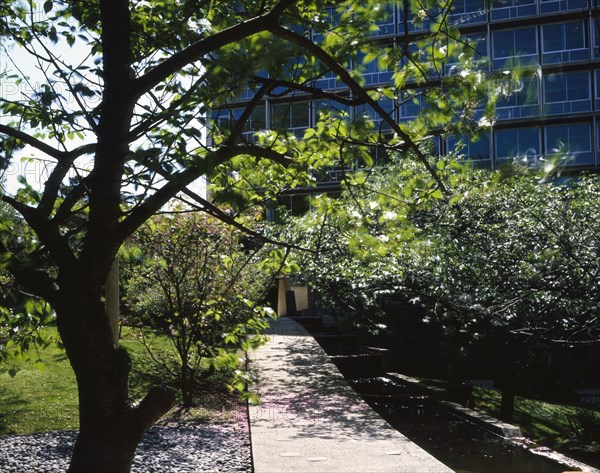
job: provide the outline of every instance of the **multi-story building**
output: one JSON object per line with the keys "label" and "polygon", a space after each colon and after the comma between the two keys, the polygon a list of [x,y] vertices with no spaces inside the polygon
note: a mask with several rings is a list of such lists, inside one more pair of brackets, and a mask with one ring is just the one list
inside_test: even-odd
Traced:
{"label": "multi-story building", "polygon": [[[508,68],[519,67],[523,72],[512,93],[500,99],[496,105],[496,118],[491,128],[478,134],[476,139],[467,136],[439,139],[436,143],[437,152],[442,155],[453,150],[459,138],[465,158],[478,165],[494,168],[509,159],[517,158],[532,164],[566,151],[569,158],[564,164],[575,169],[600,168],[600,2],[596,0],[455,0],[448,22],[459,28],[462,35],[476,46],[479,67],[490,74],[499,73]],[[246,127],[248,136],[263,128],[287,129],[299,136],[316,121],[319,110],[328,104],[308,100],[300,94],[290,99],[266,100],[259,106]],[[388,2],[389,15],[371,35],[377,40],[392,47],[417,37],[430,27],[426,17],[414,21],[410,13],[406,13],[406,1]],[[379,102],[400,123],[413,120],[427,103],[411,88],[412,100],[388,99]],[[366,86],[375,88],[391,84],[393,71],[381,70],[377,61],[371,61],[363,72]],[[343,91],[344,85],[332,73],[316,80],[315,86],[329,90]],[[339,180],[339,170],[332,169],[319,179],[318,189],[331,189]],[[235,119],[238,112],[234,104],[226,110],[215,110],[212,117],[217,120]],[[239,113],[244,102],[253,96],[249,90],[239,95]],[[363,106],[348,110],[353,115],[366,113]],[[452,63],[444,66],[446,74],[452,74]]]}

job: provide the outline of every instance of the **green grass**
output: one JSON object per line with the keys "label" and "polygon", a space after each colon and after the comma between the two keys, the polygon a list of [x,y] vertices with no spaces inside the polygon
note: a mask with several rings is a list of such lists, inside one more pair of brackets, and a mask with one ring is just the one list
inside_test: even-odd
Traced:
{"label": "green grass", "polygon": [[[40,369],[32,363],[21,362],[17,364],[19,371],[15,377],[10,377],[8,373],[0,373],[0,435],[17,434],[69,429],[76,429],[78,425],[78,399],[75,378],[66,355],[53,344],[40,351],[40,358],[45,361],[45,369]],[[213,378],[198,386],[199,398],[198,406],[184,411],[176,408],[167,416],[169,421],[226,421],[234,416],[237,405],[237,397],[228,393],[221,379]],[[152,385],[173,385],[173,380],[154,363],[132,329],[124,328],[121,343],[128,351],[132,359],[132,372],[130,378],[130,391],[132,399],[140,399]],[[170,352],[170,342],[167,337],[151,337],[152,347],[163,357]]]}
{"label": "green grass", "polygon": [[[588,443],[598,439],[594,438],[595,430],[600,436],[600,410],[569,405],[549,402],[517,396],[515,402],[514,424],[518,425],[523,433],[537,443],[554,448],[559,448],[570,443]],[[476,408],[496,418],[500,415],[501,392],[474,386],[473,393]],[[424,383],[447,388],[447,383],[443,381],[423,379]]]}
{"label": "green grass", "polygon": [[77,392],[74,375],[69,363],[64,354],[54,345],[40,351],[41,358],[47,363],[45,369],[39,369],[34,364],[22,363],[16,365],[21,369],[13,379],[6,373],[0,374],[0,434],[12,434],[75,428],[78,422],[77,403]]}

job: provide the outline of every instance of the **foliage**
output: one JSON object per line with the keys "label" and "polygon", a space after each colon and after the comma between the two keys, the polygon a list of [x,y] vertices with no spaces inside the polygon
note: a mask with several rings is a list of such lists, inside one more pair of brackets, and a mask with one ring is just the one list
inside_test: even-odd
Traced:
{"label": "foliage", "polygon": [[[15,376],[19,370],[22,362],[26,361],[33,363],[40,369],[46,368],[45,361],[39,352],[55,341],[56,337],[49,337],[42,328],[54,323],[54,314],[50,307],[45,301],[22,292],[11,273],[6,269],[7,263],[6,259],[0,262],[0,373],[6,372],[11,376]],[[33,246],[33,237],[25,224],[12,209],[0,201],[0,238],[4,245],[13,252],[26,251]]]}
{"label": "foliage", "polygon": [[[267,318],[274,315],[273,310],[260,306],[278,274],[266,270],[268,251],[215,219],[202,214],[177,212],[173,215],[155,216],[136,233],[133,240],[141,250],[140,261],[127,282],[126,297],[131,315],[144,324],[170,336],[175,353],[169,358],[153,356],[154,360],[178,379],[184,405],[192,405],[196,382],[202,371],[208,374],[215,370],[228,370],[239,375],[233,384],[244,389],[238,353],[258,346],[263,339],[262,334],[268,326]],[[175,362],[175,373],[170,363]]]}
{"label": "foliage", "polygon": [[[522,396],[517,396],[515,404],[515,421],[526,437],[531,439],[535,442],[555,449],[567,446],[583,445],[591,442],[599,430],[594,430],[594,422],[598,422],[600,414],[596,408],[590,407],[577,407],[567,404],[553,403]],[[476,409],[496,418],[500,414],[501,394],[496,390],[475,386],[472,392]],[[440,380],[424,379],[422,383],[448,389],[448,383]]]}
{"label": "foliage", "polygon": [[594,176],[549,183],[542,181],[541,176],[516,167],[500,172],[475,171],[454,162],[439,161],[438,167],[444,180],[448,199],[437,193],[434,182],[413,164],[401,163],[364,178],[367,186],[360,189],[350,186],[339,200],[317,199],[314,203],[315,210],[295,223],[292,232],[300,231],[320,254],[314,262],[311,255],[300,255],[300,264],[323,299],[338,307],[338,312],[373,331],[387,330],[398,324],[398,304],[410,305],[425,323],[434,321],[443,328],[451,364],[457,363],[474,346],[495,356],[504,372],[495,373],[500,378],[517,374],[533,361],[537,351],[553,346],[569,347],[597,340],[600,330],[598,311],[598,284],[600,233],[598,221],[600,184]]}
{"label": "foliage", "polygon": [[[281,0],[224,2],[100,0],[96,2],[4,0],[0,6],[0,34],[12,60],[0,101],[0,149],[0,169],[19,162],[38,165],[43,178],[22,177],[18,188],[0,197],[21,215],[35,234],[32,249],[13,254],[2,241],[0,252],[15,280],[31,294],[48,302],[56,312],[56,324],[78,380],[82,406],[80,432],[71,467],[73,471],[109,470],[128,471],[140,434],[168,409],[174,398],[157,388],[139,403],[133,403],[127,389],[130,364],[125,350],[114,345],[103,299],[106,277],[121,244],[170,200],[185,190],[183,198],[202,210],[240,228],[240,213],[248,206],[274,199],[280,191],[315,183],[319,168],[334,165],[344,170],[356,165],[369,166],[376,146],[418,161],[436,179],[437,173],[427,153],[432,132],[445,133],[475,126],[476,110],[485,109],[488,98],[496,93],[495,78],[485,78],[472,60],[472,47],[462,41],[458,31],[444,23],[452,3],[409,2],[417,18],[430,21],[430,34],[423,34],[415,48],[407,42],[392,49],[367,35],[389,12],[384,1],[342,2]],[[265,97],[274,102],[300,98],[328,104],[301,139],[274,126],[269,131],[259,120]],[[428,95],[429,111],[413,125],[399,125],[380,100],[398,97],[397,108],[403,100],[417,101]],[[361,66],[375,60],[394,70],[394,86],[368,90]],[[214,183],[212,202],[186,188],[202,175]],[[320,88],[320,78],[343,82],[350,95]],[[401,97],[401,87],[410,82],[423,89]],[[443,95],[425,86],[428,79],[444,86]],[[447,61],[456,62],[452,75],[443,74]],[[122,423],[111,422],[117,405]],[[225,111],[227,117],[215,117],[209,109]]]}

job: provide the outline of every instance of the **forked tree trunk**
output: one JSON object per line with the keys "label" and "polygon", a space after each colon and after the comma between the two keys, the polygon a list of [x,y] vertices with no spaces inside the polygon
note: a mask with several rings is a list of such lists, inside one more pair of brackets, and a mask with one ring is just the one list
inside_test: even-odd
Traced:
{"label": "forked tree trunk", "polygon": [[56,308],[58,329],[77,379],[79,395],[80,428],[68,473],[110,473],[126,473],[130,470],[135,451],[143,433],[157,421],[174,403],[174,394],[160,389],[153,389],[139,404],[134,405],[129,398],[128,381],[131,364],[127,350],[115,346],[102,299],[89,300],[81,292],[69,291],[70,298]]}

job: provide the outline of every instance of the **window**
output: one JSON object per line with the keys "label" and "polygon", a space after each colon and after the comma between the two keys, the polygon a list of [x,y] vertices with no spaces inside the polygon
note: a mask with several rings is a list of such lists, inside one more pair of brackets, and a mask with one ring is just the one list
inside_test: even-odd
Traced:
{"label": "window", "polygon": [[[258,131],[266,129],[266,116],[265,103],[256,106],[249,118],[245,124],[244,129],[245,135],[248,137]],[[238,112],[239,113],[238,120],[242,113]]]}
{"label": "window", "polygon": [[590,60],[590,53],[588,45],[586,22],[581,21],[547,25],[542,26],[542,64],[549,64],[586,60]]}
{"label": "window", "polygon": [[371,33],[371,35],[376,37],[383,36],[387,36],[395,34],[395,23],[396,25],[394,3],[392,2],[386,2],[384,6],[384,10],[381,15],[381,18],[375,21],[375,25],[379,28]]}
{"label": "window", "polygon": [[388,65],[384,64],[386,58],[377,58],[365,64],[364,61],[364,54],[360,53],[356,61],[356,69],[360,70],[365,81],[365,85],[389,84],[392,80],[392,78],[395,68],[395,64],[390,64]]}
{"label": "window", "polygon": [[314,124],[318,121],[321,113],[330,113],[336,116],[349,115],[349,107],[333,100],[322,99],[313,102],[314,116]]}
{"label": "window", "polygon": [[[212,116],[215,128],[224,134],[228,134],[242,117],[246,109],[244,108],[236,108],[234,109],[228,109],[216,110],[212,112]],[[258,104],[255,108],[245,123],[242,129],[242,138],[248,141],[253,141],[255,132],[266,129],[265,104]]]}
{"label": "window", "polygon": [[420,115],[422,111],[427,105],[425,101],[424,91],[416,89],[408,90],[402,91],[399,95],[399,114],[400,112],[399,122],[405,122],[412,121]]}
{"label": "window", "polygon": [[339,25],[341,16],[336,7],[331,6],[324,9],[320,15],[312,22],[313,26],[319,25],[318,27],[312,31],[312,38],[315,43],[319,44],[323,42],[325,36],[335,29]]}
{"label": "window", "polygon": [[[600,70],[596,70],[595,74],[596,96],[596,111],[600,111]],[[597,120],[600,122],[600,119]],[[600,140],[598,143],[600,144]]]}
{"label": "window", "polygon": [[[376,131],[384,131],[391,130],[391,126],[369,105],[361,105],[354,108],[354,119],[357,121],[365,121],[369,120],[373,122]],[[387,114],[391,115],[392,118],[395,119],[394,113],[395,109],[394,101],[390,99],[378,100],[378,103]]]}
{"label": "window", "polygon": [[590,111],[592,108],[590,75],[588,71],[583,72],[561,73],[553,73],[544,77],[544,113],[548,115],[565,114],[576,113]]}
{"label": "window", "polygon": [[594,160],[592,149],[592,140],[591,125],[588,123],[577,123],[575,124],[567,124],[547,126],[545,132],[545,139],[546,153],[549,158],[554,158],[565,159],[566,164],[576,165],[593,164]]}
{"label": "window", "polygon": [[302,136],[305,129],[310,126],[310,102],[293,102],[291,103],[285,103],[273,104],[271,107],[271,128],[276,130],[289,131],[298,136]]}
{"label": "window", "polygon": [[539,89],[539,80],[535,74],[529,80],[523,79],[516,83],[514,89],[509,94],[498,99],[496,106],[496,117],[499,119],[515,119],[539,116],[540,112]]}
{"label": "window", "polygon": [[596,18],[595,18],[592,24],[593,24],[594,36],[593,47],[592,58],[595,59],[600,59],[600,19]]}
{"label": "window", "polygon": [[473,135],[458,137],[448,137],[448,147],[449,151],[457,151],[466,160],[490,160],[490,132],[483,132],[478,135]]}
{"label": "window", "polygon": [[565,11],[574,10],[581,10],[587,6],[589,0],[540,0],[540,11],[542,14],[549,13]]}
{"label": "window", "polygon": [[468,24],[482,23],[487,21],[487,13],[486,0],[454,0],[452,12],[449,17],[449,22],[454,25],[458,26]]}
{"label": "window", "polygon": [[537,0],[491,0],[490,5],[490,12],[491,20],[502,20],[537,15]]}
{"label": "window", "polygon": [[535,26],[526,28],[496,31],[492,32],[493,50],[493,64],[494,68],[503,68],[507,66],[517,66],[537,62],[537,38]]}
{"label": "window", "polygon": [[397,21],[398,29],[398,33],[403,33],[407,31],[428,31],[432,21],[434,21],[440,17],[440,10],[436,8],[432,8],[425,10],[424,8],[420,8],[418,12],[406,11],[405,12],[403,2],[399,2],[399,7],[397,11],[398,23]]}
{"label": "window", "polygon": [[600,162],[600,120],[597,119],[596,124],[596,164],[597,166]]}
{"label": "window", "polygon": [[529,164],[536,164],[541,156],[540,133],[540,128],[516,128],[512,129],[497,130],[495,133],[495,156],[497,161],[514,160]]}
{"label": "window", "polygon": [[[450,74],[457,73],[461,70],[458,56],[470,58],[478,69],[486,69],[489,63],[487,50],[488,46],[487,35],[486,33],[465,35],[462,39],[463,43],[462,47],[457,51],[456,56],[449,58],[445,68],[446,72]],[[470,68],[473,66],[469,65],[467,66]],[[466,54],[462,54],[463,50]]]}

